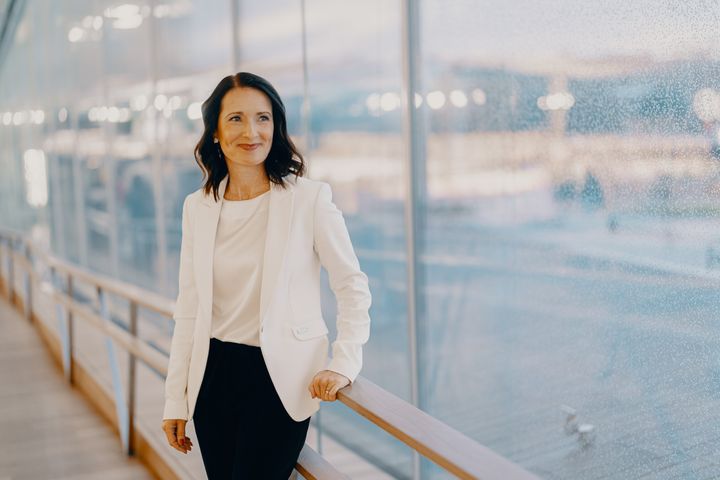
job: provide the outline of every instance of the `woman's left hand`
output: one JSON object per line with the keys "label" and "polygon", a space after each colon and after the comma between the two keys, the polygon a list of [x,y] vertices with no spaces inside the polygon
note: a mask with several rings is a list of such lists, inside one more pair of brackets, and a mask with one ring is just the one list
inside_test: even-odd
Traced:
{"label": "woman's left hand", "polygon": [[335,401],[337,392],[340,389],[350,384],[350,380],[345,376],[336,372],[328,370],[322,370],[315,375],[308,388],[311,394],[312,398],[319,398],[325,401]]}

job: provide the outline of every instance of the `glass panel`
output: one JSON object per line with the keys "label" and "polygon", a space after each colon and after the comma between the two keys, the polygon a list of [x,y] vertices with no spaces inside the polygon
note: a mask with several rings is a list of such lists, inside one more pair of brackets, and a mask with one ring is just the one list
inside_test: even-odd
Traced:
{"label": "glass panel", "polygon": [[167,253],[158,259],[158,275],[163,291],[173,298],[177,295],[182,205],[186,195],[199,188],[202,182],[202,173],[194,157],[193,150],[202,133],[203,123],[198,114],[199,106],[210,94],[219,80],[231,73],[232,56],[231,7],[229,0],[216,0],[208,1],[194,0],[158,4],[153,8],[156,22],[158,84],[154,93],[148,100],[148,110],[153,111],[152,136],[155,142],[143,175],[157,192],[158,210],[163,214],[157,218],[157,227],[162,234],[158,241],[166,246]]}
{"label": "glass panel", "polygon": [[[361,375],[406,400],[410,400],[408,341],[407,336],[407,294],[404,217],[403,155],[399,98],[401,85],[400,2],[315,1],[306,3],[308,80],[310,111],[310,140],[311,177],[332,184],[334,201],[343,212],[362,269],[368,274],[373,301],[370,313],[372,321],[371,336],[363,351],[364,362]],[[377,477],[407,478],[411,472],[411,457],[409,449],[343,405],[324,402],[321,408],[322,427],[326,435],[374,465]],[[335,307],[325,277],[325,317],[334,325]],[[345,457],[329,458],[342,472],[355,465]],[[333,325],[330,338],[335,338]]]}
{"label": "glass panel", "polygon": [[[711,478],[720,472],[711,454],[719,432],[713,412],[718,392],[715,353],[718,308],[717,275],[719,208],[717,165],[720,89],[716,48],[720,42],[717,5],[705,2],[552,2],[446,2],[427,0],[422,3],[423,110],[427,115],[428,183],[425,298],[430,310],[422,330],[422,394],[429,413],[546,479],[644,478]],[[427,478],[451,478],[437,468],[426,463]]]}
{"label": "glass panel", "polygon": [[0,166],[2,172],[0,183],[0,225],[25,232],[31,232],[36,238],[47,241],[47,226],[46,209],[48,205],[48,155],[44,148],[44,136],[47,126],[43,100],[46,96],[38,94],[45,91],[50,83],[43,67],[47,54],[44,44],[44,31],[52,20],[40,3],[26,6],[25,16],[7,23],[3,31],[3,42],[13,42],[7,48],[4,44],[0,74]]}
{"label": "glass panel", "polygon": [[303,88],[304,84],[302,65],[302,27],[301,2],[293,0],[278,0],[271,2],[258,2],[246,0],[238,0],[239,23],[238,34],[239,56],[239,71],[247,71],[264,77],[277,89],[286,107],[287,127],[294,143],[301,151],[305,152],[305,139],[301,114],[304,94]]}

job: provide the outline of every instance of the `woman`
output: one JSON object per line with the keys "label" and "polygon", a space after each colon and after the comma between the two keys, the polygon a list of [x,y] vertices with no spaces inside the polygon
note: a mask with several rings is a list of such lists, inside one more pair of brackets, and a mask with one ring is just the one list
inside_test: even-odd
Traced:
{"label": "woman", "polygon": [[[362,367],[362,346],[369,338],[371,296],[366,275],[360,270],[342,214],[332,201],[329,184],[304,178],[304,160],[287,134],[285,108],[276,90],[266,79],[244,72],[223,78],[202,107],[204,131],[194,153],[207,178],[202,188],[186,196],[183,207],[179,291],[173,316],[175,323],[165,387],[163,429],[171,446],[186,454],[194,444],[185,434],[186,422],[193,419],[208,479],[288,479],[305,442],[311,415],[319,409],[320,400],[335,401],[338,390],[352,383]],[[328,331],[320,309],[320,265],[328,271],[330,285],[337,301],[337,337],[332,346],[332,359],[328,359]]]}

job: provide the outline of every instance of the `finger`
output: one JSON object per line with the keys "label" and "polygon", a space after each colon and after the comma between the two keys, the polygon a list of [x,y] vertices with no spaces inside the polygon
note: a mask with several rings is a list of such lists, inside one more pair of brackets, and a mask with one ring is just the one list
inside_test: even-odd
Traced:
{"label": "finger", "polygon": [[[170,445],[177,450],[183,453],[187,453],[188,448],[186,444],[186,446],[181,446],[179,442],[179,438],[181,438],[178,433],[180,429],[181,422],[170,424],[162,429],[166,432],[166,436]],[[185,438],[189,440],[188,436],[183,438]]]}
{"label": "finger", "polygon": [[329,395],[329,396],[331,400],[329,401],[335,401],[337,398],[337,393],[339,389],[339,384],[335,384],[331,389]]}
{"label": "finger", "polygon": [[169,446],[170,445],[174,448],[179,449],[175,433],[175,429],[174,425],[171,425],[164,428],[166,435]]}
{"label": "finger", "polygon": [[313,392],[316,398],[321,398],[321,391],[320,378],[318,377],[314,380],[313,385]]}
{"label": "finger", "polygon": [[177,436],[178,442],[180,446],[183,450],[186,450],[185,439],[185,422],[179,421],[178,423]]}
{"label": "finger", "polygon": [[327,401],[331,400],[330,392],[333,386],[332,382],[326,380],[326,381],[323,382],[322,389],[323,399]]}
{"label": "finger", "polygon": [[331,393],[333,400],[337,399],[337,394],[339,391],[339,390],[343,388],[343,384],[341,383],[337,383],[332,390]]}
{"label": "finger", "polygon": [[334,400],[334,393],[337,389],[338,384],[337,381],[330,381],[327,383],[326,390],[326,397],[328,398],[328,402]]}

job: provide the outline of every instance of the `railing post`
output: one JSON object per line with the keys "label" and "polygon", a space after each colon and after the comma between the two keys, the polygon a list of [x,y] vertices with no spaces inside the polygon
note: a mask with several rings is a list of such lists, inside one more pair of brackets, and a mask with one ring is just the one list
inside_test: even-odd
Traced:
{"label": "railing post", "polygon": [[[73,384],[74,380],[72,360],[73,341],[72,338],[72,312],[60,302],[55,302],[56,317],[59,333],[64,374],[68,383]],[[69,299],[73,299],[73,291],[72,278],[70,274],[67,275],[67,285],[63,289],[62,280],[55,266],[51,264],[50,271],[51,284],[54,291],[58,291],[67,295]]]}
{"label": "railing post", "polygon": [[[128,415],[128,409],[126,401],[118,363],[113,341],[111,337],[106,334],[105,338],[108,354],[108,358],[112,376],[112,381],[118,426],[124,451],[129,454],[130,449],[129,438]],[[108,323],[112,322],[111,316],[108,305],[107,296],[101,286],[96,286],[100,310],[100,314],[104,321]]]}
{"label": "railing post", "polygon": [[[128,443],[127,454],[130,456],[135,454],[134,435],[134,421],[136,401],[136,372],[137,360],[133,352],[128,352],[129,356],[128,375]],[[138,309],[137,303],[131,300],[130,302],[129,329],[131,335],[136,339],[138,334],[138,327],[137,323]]]}
{"label": "railing post", "polygon": [[322,408],[317,411],[313,417],[315,420],[315,429],[317,432],[317,444],[316,448],[318,455],[322,455],[323,448],[322,447],[322,438],[323,434],[322,423]]}
{"label": "railing post", "polygon": [[319,409],[315,416],[316,417],[317,440],[317,451],[319,455],[322,455],[323,450],[322,441],[323,428],[322,427],[322,409]]}
{"label": "railing post", "polygon": [[5,248],[5,242],[6,240],[4,236],[0,236],[0,286],[2,286],[3,294],[7,289],[7,280],[5,276],[6,265]]}
{"label": "railing post", "polygon": [[7,280],[8,286],[8,295],[11,305],[14,305],[15,296],[14,283],[14,237],[11,236],[9,239],[8,264],[8,276]]}
{"label": "railing post", "polygon": [[[74,319],[72,310],[68,307],[66,310],[66,322],[67,350],[66,354],[67,358],[67,376],[70,384],[74,384],[74,370],[73,366],[74,350]],[[74,283],[72,275],[68,272],[67,277],[67,295],[71,302],[74,301]]]}
{"label": "railing post", "polygon": [[[32,280],[31,282],[32,277],[29,269],[24,269],[24,284],[25,310],[26,318],[28,322],[32,323],[33,317]],[[32,265],[31,252],[29,245],[26,241],[24,244],[24,251],[26,260]]]}

